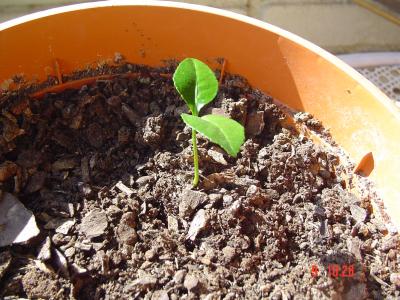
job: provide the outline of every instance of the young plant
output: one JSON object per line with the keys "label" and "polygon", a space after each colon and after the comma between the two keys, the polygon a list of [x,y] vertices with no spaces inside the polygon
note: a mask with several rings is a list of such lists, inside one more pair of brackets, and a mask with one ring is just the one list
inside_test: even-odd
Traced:
{"label": "young plant", "polygon": [[192,139],[194,167],[195,174],[194,175],[193,186],[197,186],[199,179],[199,167],[197,145],[196,132],[200,133],[223,148],[229,155],[236,157],[241,145],[244,143],[244,129],[242,125],[234,120],[218,115],[207,115],[199,117],[200,110],[214,99],[218,91],[218,82],[212,70],[205,63],[193,58],[185,58],[178,66],[173,76],[174,85],[180,95],[186,103],[191,111],[191,115],[183,113],[181,115],[182,119],[188,126],[192,128]]}

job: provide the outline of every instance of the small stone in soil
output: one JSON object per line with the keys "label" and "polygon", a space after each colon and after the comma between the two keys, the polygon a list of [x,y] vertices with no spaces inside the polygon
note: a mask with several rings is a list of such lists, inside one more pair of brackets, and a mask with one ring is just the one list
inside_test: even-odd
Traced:
{"label": "small stone in soil", "polygon": [[168,230],[172,232],[178,233],[179,231],[179,225],[178,221],[175,217],[171,216],[168,216],[167,220],[168,224]]}
{"label": "small stone in soil", "polygon": [[123,185],[122,181],[120,181],[115,185],[121,192],[125,193],[128,197],[132,195],[133,194],[133,190],[128,187],[124,184]]}
{"label": "small stone in soil", "polygon": [[131,134],[131,132],[130,128],[126,127],[127,126],[122,126],[118,131],[118,141],[120,144],[124,144],[128,142]]}
{"label": "small stone in soil", "polygon": [[224,116],[225,117],[230,118],[230,116],[228,112],[226,112],[226,110],[222,108],[212,108],[211,110],[211,114],[216,115]]}
{"label": "small stone in soil", "polygon": [[140,116],[128,105],[124,103],[122,105],[122,112],[125,116],[133,125],[137,125],[137,123],[140,119]]}
{"label": "small stone in soil", "polygon": [[145,256],[146,260],[150,260],[149,261],[153,260],[156,256],[156,251],[154,249],[150,249],[145,252]]}
{"label": "small stone in soil", "polygon": [[56,264],[59,269],[61,273],[64,277],[69,277],[69,274],[67,261],[65,257],[62,253],[62,252],[57,249],[56,248],[54,252],[55,256],[55,260]]}
{"label": "small stone in soil", "polygon": [[175,274],[173,278],[175,283],[178,284],[184,283],[183,282],[183,281],[185,277],[187,272],[185,271],[187,270],[178,270]]}
{"label": "small stone in soil", "polygon": [[195,215],[190,225],[186,238],[191,240],[193,241],[195,240],[197,235],[206,227],[207,223],[206,212],[204,209],[200,209]]}
{"label": "small stone in soil", "polygon": [[357,205],[351,205],[350,208],[351,213],[353,217],[356,221],[357,223],[360,222],[364,222],[366,218],[367,214],[366,210],[363,208]]}
{"label": "small stone in soil", "polygon": [[385,252],[391,250],[389,249],[394,249],[398,247],[400,242],[399,235],[396,234],[396,235],[385,237],[382,244],[382,250],[385,251]]}
{"label": "small stone in soil", "polygon": [[70,230],[74,225],[76,220],[70,219],[63,221],[60,226],[59,226],[54,230],[58,233],[61,233],[65,235],[67,235]]}
{"label": "small stone in soil", "polygon": [[167,292],[163,290],[159,290],[154,292],[151,298],[151,300],[169,300],[169,297]]}
{"label": "small stone in soil", "polygon": [[99,209],[94,209],[88,213],[83,217],[82,222],[80,226],[80,232],[82,232],[86,237],[91,238],[97,237],[103,235],[108,225],[107,217],[105,212]]}
{"label": "small stone in soil", "polygon": [[38,235],[40,231],[36,224],[35,218],[31,211],[25,208],[25,206],[13,195],[9,193],[0,194],[0,225],[1,223],[0,232],[0,247],[8,246],[14,243],[20,243],[25,242]]}
{"label": "small stone in soil", "polygon": [[227,246],[222,249],[222,250],[224,257],[224,258],[227,262],[231,262],[234,257],[236,256],[236,252],[234,248],[229,246]]}
{"label": "small stone in soil", "polygon": [[256,136],[260,134],[263,130],[265,125],[264,120],[264,112],[262,111],[257,111],[257,112],[249,114],[247,117],[246,128],[246,133],[250,136]]}
{"label": "small stone in soil", "polygon": [[71,266],[71,269],[74,274],[83,274],[87,272],[87,269],[83,268],[75,263],[74,262]]}
{"label": "small stone in soil", "polygon": [[163,133],[163,121],[161,116],[158,116],[154,117],[147,117],[143,135],[143,141],[145,145],[152,146],[158,146],[161,141]]}
{"label": "small stone in soil", "polygon": [[42,261],[46,261],[50,259],[51,257],[51,242],[50,237],[46,237],[46,239],[41,246],[38,254],[37,258]]}
{"label": "small stone in soil", "polygon": [[140,177],[136,180],[136,184],[140,187],[147,185],[145,184],[153,183],[155,181],[154,176],[149,175]]}
{"label": "small stone in soil", "polygon": [[193,291],[199,287],[200,282],[198,278],[190,274],[187,274],[184,281],[184,287],[189,291]]}
{"label": "small stone in soil", "polygon": [[117,234],[119,243],[123,244],[134,245],[136,242],[138,237],[135,229],[136,223],[136,217],[134,213],[130,212],[128,212],[123,215],[117,229]]}
{"label": "small stone in soil", "polygon": [[400,288],[400,273],[393,273],[391,274],[390,275],[390,282],[394,284],[397,288]]}
{"label": "small stone in soil", "polygon": [[222,153],[211,149],[207,151],[208,156],[212,158],[214,161],[223,165],[227,165],[227,163]]}
{"label": "small stone in soil", "polygon": [[53,172],[55,172],[72,169],[76,167],[77,165],[77,163],[75,159],[73,158],[64,158],[56,161],[52,164],[52,168]]}
{"label": "small stone in soil", "polygon": [[67,248],[64,253],[67,258],[71,258],[75,253],[75,248],[71,247],[69,248]]}
{"label": "small stone in soil", "polygon": [[46,178],[46,173],[44,172],[38,171],[40,172],[36,172],[30,179],[25,189],[26,192],[29,193],[33,193],[38,191],[44,186]]}
{"label": "small stone in soil", "polygon": [[180,199],[179,208],[179,215],[183,218],[189,218],[198,206],[204,204],[207,200],[207,194],[202,192],[187,189],[182,192]]}
{"label": "small stone in soil", "polygon": [[355,256],[357,260],[362,261],[361,250],[360,251],[361,245],[361,243],[359,239],[357,238],[349,238],[347,241],[347,247],[350,252]]}
{"label": "small stone in soil", "polygon": [[89,126],[86,133],[87,135],[87,139],[90,145],[96,148],[100,148],[103,145],[104,141],[103,134],[103,130],[101,126],[97,123],[93,123],[89,125]]}
{"label": "small stone in soil", "polygon": [[157,284],[157,278],[153,276],[149,275],[145,275],[137,279],[132,283],[127,285],[126,288],[128,292],[131,291],[135,290],[137,289],[141,291],[145,291],[147,289],[152,287]]}

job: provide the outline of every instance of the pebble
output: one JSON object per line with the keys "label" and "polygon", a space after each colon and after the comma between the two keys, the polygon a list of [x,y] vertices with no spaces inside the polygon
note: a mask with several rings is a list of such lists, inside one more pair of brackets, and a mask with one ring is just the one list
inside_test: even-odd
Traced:
{"label": "pebble", "polygon": [[123,181],[119,181],[115,186],[122,192],[126,194],[129,197],[135,192],[130,188],[126,186],[126,185],[121,182]]}
{"label": "pebble", "polygon": [[236,294],[232,292],[228,292],[230,293],[227,293],[223,299],[224,300],[232,300],[236,299]]}
{"label": "pebble", "polygon": [[361,244],[361,243],[359,239],[357,238],[349,238],[347,241],[347,247],[348,249],[355,257],[357,259],[360,261],[362,260],[361,251],[360,252]]}
{"label": "pebble", "polygon": [[363,208],[357,205],[350,205],[350,211],[353,217],[356,221],[357,223],[362,222],[364,222],[366,218],[367,214],[366,210]]}
{"label": "pebble", "polygon": [[52,241],[56,246],[60,246],[61,245],[69,242],[71,238],[70,236],[64,236],[64,235],[60,233],[57,233],[52,236]]}
{"label": "pebble", "polygon": [[52,171],[55,172],[72,169],[76,167],[77,165],[77,163],[75,159],[73,158],[65,158],[55,161],[52,165]]}
{"label": "pebble", "polygon": [[151,298],[151,300],[168,300],[170,299],[167,292],[163,290],[159,290],[154,292]]}
{"label": "pebble", "polygon": [[84,243],[78,243],[78,241],[75,245],[75,247],[83,251],[90,251],[92,248],[92,244]]}
{"label": "pebble", "polygon": [[47,174],[44,172],[36,172],[30,179],[25,189],[26,192],[29,193],[33,193],[39,191],[44,186]]}
{"label": "pebble", "polygon": [[169,215],[167,219],[168,225],[168,230],[172,232],[178,233],[179,231],[179,226],[178,219],[170,215]]}
{"label": "pebble", "polygon": [[65,277],[69,277],[69,274],[67,261],[64,255],[57,249],[56,248],[54,252],[55,254],[55,261],[60,271]]}
{"label": "pebble", "polygon": [[37,258],[42,261],[46,261],[50,259],[51,257],[51,242],[50,237],[46,237],[46,239],[40,247],[40,249]]}
{"label": "pebble", "polygon": [[134,125],[136,125],[137,122],[140,121],[140,116],[128,105],[124,103],[122,105],[122,112],[127,119]]}
{"label": "pebble", "polygon": [[60,233],[66,235],[67,235],[70,230],[74,225],[75,224],[75,220],[71,219],[61,222],[63,223],[54,230],[58,233]]}
{"label": "pebble", "polygon": [[273,289],[273,285],[269,283],[266,284],[261,286],[260,289],[261,291],[264,295],[265,296],[269,294],[272,290]]}
{"label": "pebble", "polygon": [[389,236],[384,238],[382,245],[382,251],[386,251],[385,252],[395,248],[398,247],[400,242],[399,237],[398,235],[392,235],[394,236]]}
{"label": "pebble", "polygon": [[371,221],[370,222],[380,231],[378,232],[385,233],[387,232],[387,229],[385,225],[385,224],[375,217],[376,218],[371,219]]}
{"label": "pebble", "polygon": [[264,112],[262,111],[257,111],[257,112],[249,114],[247,118],[246,125],[246,133],[251,136],[256,136],[260,134],[263,130],[265,126],[264,117]]}
{"label": "pebble", "polygon": [[186,270],[178,270],[175,274],[173,278],[174,282],[177,284],[181,284],[183,281],[187,273]]}
{"label": "pebble", "polygon": [[195,215],[191,223],[187,234],[186,239],[189,239],[193,241],[195,240],[197,235],[206,227],[208,221],[207,218],[206,213],[204,209],[200,209]]}
{"label": "pebble", "polygon": [[239,212],[241,208],[241,201],[239,200],[235,200],[237,201],[233,202],[231,206],[229,207],[229,211],[234,218]]}
{"label": "pebble", "polygon": [[145,252],[145,256],[146,260],[152,260],[154,257],[155,259],[156,253],[157,252],[153,249],[150,249]]}
{"label": "pebble", "polygon": [[128,285],[128,288],[137,288],[142,291],[144,291],[147,289],[152,287],[157,284],[157,278],[153,276],[149,275],[145,275],[135,280],[132,284]]}
{"label": "pebble", "polygon": [[334,234],[339,236],[340,235],[344,232],[342,230],[340,226],[340,225],[335,224],[334,226],[333,224],[333,232]]}
{"label": "pebble", "polygon": [[364,223],[362,223],[359,228],[358,231],[358,233],[362,235],[365,238],[367,238],[369,235],[370,234],[368,226]]}
{"label": "pebble", "polygon": [[233,202],[234,199],[233,198],[231,195],[224,195],[223,198],[223,204],[225,207],[230,206]]}
{"label": "pebble", "polygon": [[207,295],[202,299],[205,300],[215,300],[220,299],[220,295],[219,297],[218,293],[211,293]]}
{"label": "pebble", "polygon": [[211,110],[211,114],[216,115],[224,116],[228,118],[230,118],[230,116],[228,112],[226,112],[226,110],[222,108],[212,108]]}
{"label": "pebble", "polygon": [[149,175],[140,177],[136,180],[136,184],[140,187],[147,185],[145,184],[153,183],[154,181],[154,176]]}
{"label": "pebble", "polygon": [[71,247],[71,248],[66,249],[64,253],[66,257],[71,258],[73,255],[74,257],[75,252],[75,248]]}
{"label": "pebble", "polygon": [[391,274],[390,275],[390,282],[394,284],[397,288],[400,288],[400,273],[393,273]]}
{"label": "pebble", "polygon": [[23,243],[28,241],[32,238],[37,236],[40,232],[39,228],[37,227],[35,217],[31,211],[25,208],[25,207],[19,200],[19,199],[12,194],[8,193],[0,195],[0,230],[1,228],[0,237],[0,247],[7,246],[16,243]]}
{"label": "pebble", "polygon": [[107,217],[105,212],[103,210],[99,209],[94,209],[90,211],[90,212],[86,214],[82,220],[82,222],[80,228],[80,232],[82,232],[86,237],[91,238],[97,237],[103,235],[108,225]]}
{"label": "pebble", "polygon": [[135,229],[136,225],[136,218],[135,214],[131,212],[126,212],[122,217],[117,229],[118,241],[122,244],[134,245],[136,242],[138,237]]}
{"label": "pebble", "polygon": [[198,206],[205,203],[208,199],[207,193],[185,189],[181,195],[180,199],[179,210],[179,215],[183,218],[189,218]]}
{"label": "pebble", "polygon": [[215,203],[217,203],[223,199],[223,196],[220,194],[214,193],[209,195],[210,202],[214,204]]}
{"label": "pebble", "polygon": [[188,291],[192,291],[196,289],[199,285],[200,283],[198,278],[192,275],[189,274],[185,276],[184,285],[184,286]]}
{"label": "pebble", "polygon": [[83,274],[87,272],[87,269],[84,268],[80,266],[75,263],[74,262],[71,266],[72,271],[76,274]]}
{"label": "pebble", "polygon": [[231,262],[236,255],[236,252],[234,248],[230,246],[227,246],[222,249],[222,250],[224,257],[227,262]]}
{"label": "pebble", "polygon": [[390,249],[388,253],[388,258],[391,260],[395,260],[397,256],[397,251],[393,249]]}
{"label": "pebble", "polygon": [[110,216],[112,218],[116,218],[121,211],[122,210],[115,205],[110,205],[107,209],[106,211],[108,216]]}
{"label": "pebble", "polygon": [[120,105],[121,104],[121,100],[120,97],[116,96],[112,96],[106,100],[106,103],[111,106],[114,107],[116,107]]}
{"label": "pebble", "polygon": [[227,163],[225,159],[223,154],[220,152],[213,150],[211,150],[211,149],[207,151],[208,156],[212,158],[214,161],[223,165],[227,165]]}
{"label": "pebble", "polygon": [[308,244],[308,242],[302,242],[301,244],[300,242],[299,248],[302,250],[306,248]]}

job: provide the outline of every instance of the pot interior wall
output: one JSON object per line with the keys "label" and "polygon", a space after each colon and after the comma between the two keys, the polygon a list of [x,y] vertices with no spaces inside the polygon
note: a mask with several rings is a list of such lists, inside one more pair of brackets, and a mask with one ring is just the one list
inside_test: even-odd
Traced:
{"label": "pot interior wall", "polygon": [[112,6],[102,3],[98,8],[91,4],[49,13],[45,16],[15,25],[6,24],[0,25],[0,84],[16,74],[24,74],[28,79],[45,80],[48,75],[55,75],[54,60],[58,60],[62,73],[66,74],[96,62],[106,61],[114,57],[115,52],[122,53],[128,61],[153,65],[159,65],[166,59],[174,58],[195,57],[215,65],[215,59],[221,57],[226,59],[228,72],[240,74],[248,79],[251,84],[278,99],[295,110],[308,111],[322,121],[325,127],[329,128],[335,140],[357,161],[368,152],[372,151],[375,159],[375,168],[371,176],[376,183],[395,224],[399,227],[400,221],[399,197],[400,193],[399,180],[400,160],[398,156],[400,148],[400,114],[379,91],[356,75],[344,71],[345,67],[329,55],[308,43],[301,45],[302,40],[267,24],[259,22],[247,23],[228,15],[218,15],[207,10],[199,12],[190,6],[175,3],[170,7],[162,6],[166,4]]}

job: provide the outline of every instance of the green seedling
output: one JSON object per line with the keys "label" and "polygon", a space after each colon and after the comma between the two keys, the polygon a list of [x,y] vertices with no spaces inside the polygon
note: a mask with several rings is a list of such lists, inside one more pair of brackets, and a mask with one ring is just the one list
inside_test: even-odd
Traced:
{"label": "green seedling", "polygon": [[199,117],[200,110],[214,99],[218,91],[218,82],[213,72],[205,63],[193,58],[185,58],[178,66],[173,76],[174,85],[180,95],[186,103],[191,111],[191,115],[182,113],[181,117],[186,124],[192,128],[192,141],[193,147],[194,173],[193,187],[197,186],[199,179],[199,166],[197,145],[196,132],[200,133],[206,137],[212,142],[217,144],[223,148],[229,155],[236,157],[241,145],[244,143],[244,129],[242,125],[234,120],[218,115],[207,115]]}

